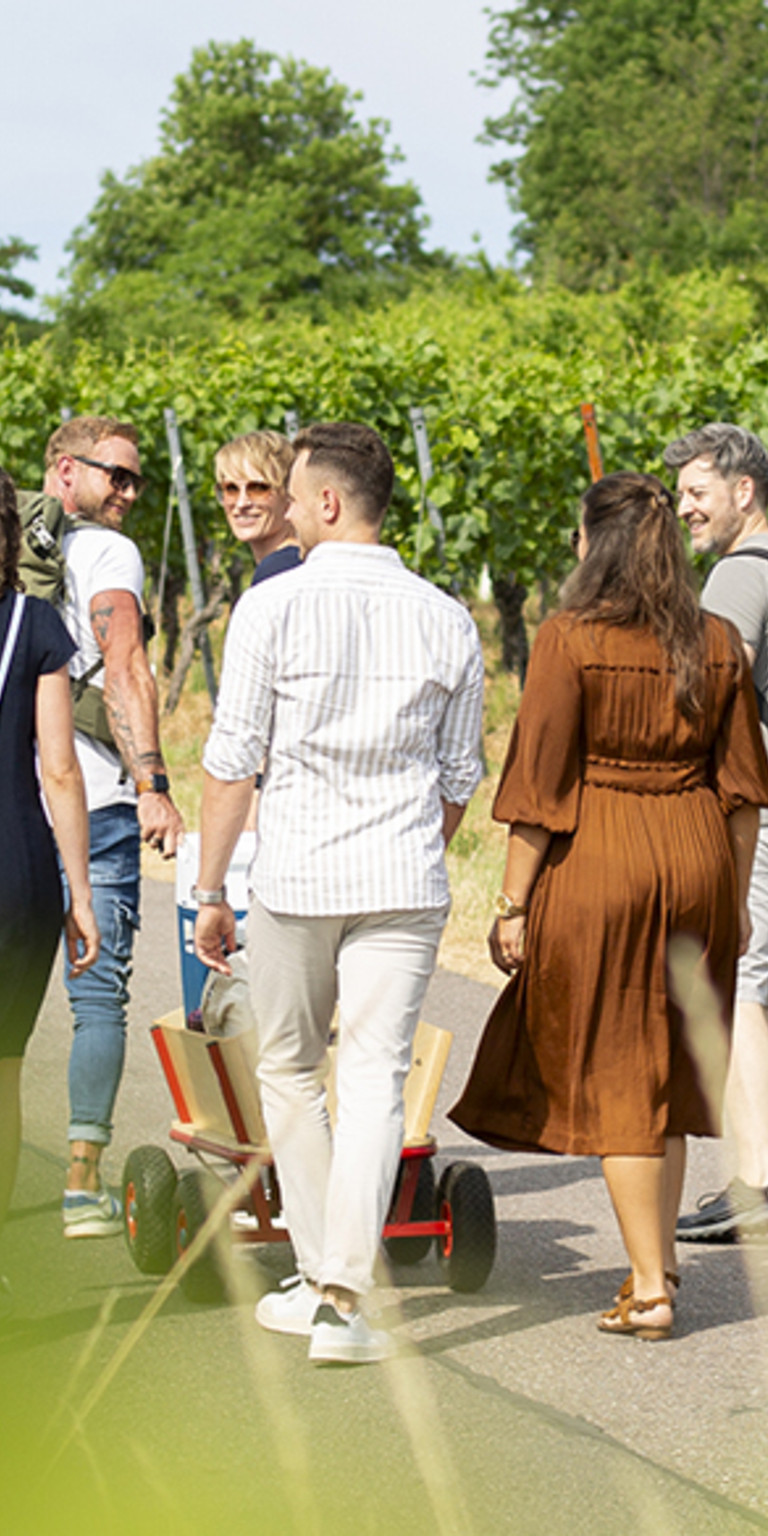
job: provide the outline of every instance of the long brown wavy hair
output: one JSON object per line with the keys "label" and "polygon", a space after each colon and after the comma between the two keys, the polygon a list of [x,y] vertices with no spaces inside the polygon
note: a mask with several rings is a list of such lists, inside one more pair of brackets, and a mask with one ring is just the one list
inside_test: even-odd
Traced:
{"label": "long brown wavy hair", "polygon": [[582,499],[582,513],[588,548],[585,558],[567,580],[562,591],[562,608],[582,620],[606,622],[627,627],[647,627],[655,634],[674,668],[677,704],[687,719],[699,715],[704,705],[704,621],[670,491],[655,475],[621,472],[605,476],[591,486]]}
{"label": "long brown wavy hair", "polygon": [[21,537],[21,529],[14,483],[10,476],[4,469],[0,468],[0,596],[8,589],[12,590],[18,587],[18,566]]}

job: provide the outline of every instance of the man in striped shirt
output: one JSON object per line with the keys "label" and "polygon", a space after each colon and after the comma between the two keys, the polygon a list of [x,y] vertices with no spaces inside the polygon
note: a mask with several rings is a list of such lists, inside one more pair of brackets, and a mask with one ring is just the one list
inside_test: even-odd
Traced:
{"label": "man in striped shirt", "polygon": [[[376,1360],[388,1352],[387,1336],[372,1331],[357,1303],[371,1287],[380,1236],[399,1161],[403,1128],[403,1090],[415,1028],[450,904],[444,851],[479,780],[483,661],[475,624],[461,604],[405,569],[397,553],[378,542],[394,479],[392,459],[377,433],[359,424],[326,422],[300,432],[290,482],[290,518],[305,558],[302,567],[243,595],[229,625],[216,718],[205,750],[197,953],[212,968],[227,971],[226,952],[234,947],[234,916],[225,899],[224,876],[247,810],[254,771],[266,757],[247,935],[251,994],[259,1033],[259,1075],[264,1114],[301,1278],[294,1287],[262,1298],[256,1316],[267,1329],[309,1335],[311,1360]],[[338,1001],[337,1123],[331,1140],[323,1084],[329,1028]]]}

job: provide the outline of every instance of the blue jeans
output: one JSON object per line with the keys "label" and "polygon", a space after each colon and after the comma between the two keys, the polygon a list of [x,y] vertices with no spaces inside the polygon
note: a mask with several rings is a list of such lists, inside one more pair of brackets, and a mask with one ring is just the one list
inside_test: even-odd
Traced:
{"label": "blue jeans", "polygon": [[[74,1035],[69,1063],[70,1139],[105,1145],[111,1140],[113,1108],[122,1073],[125,1050],[126,1011],[134,935],[139,926],[140,842],[136,810],[130,805],[114,805],[90,813],[90,873],[94,910],[101,936],[100,956],[94,966],[77,978],[65,977],[73,1015]],[[64,878],[64,897],[68,901],[68,889]]]}

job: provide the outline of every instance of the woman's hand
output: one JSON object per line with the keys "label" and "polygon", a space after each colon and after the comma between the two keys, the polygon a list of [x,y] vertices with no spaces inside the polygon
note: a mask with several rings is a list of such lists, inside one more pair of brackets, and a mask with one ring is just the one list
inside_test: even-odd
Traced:
{"label": "woman's hand", "polygon": [[514,975],[523,963],[526,929],[526,910],[531,899],[535,884],[551,840],[551,833],[542,827],[523,823],[515,823],[510,828],[505,869],[501,890],[504,897],[518,909],[519,915],[507,918],[497,917],[488,937],[490,952],[494,964],[507,975]]}
{"label": "woman's hand", "polygon": [[100,934],[90,900],[74,900],[65,917],[65,937],[71,977],[76,977],[92,966],[98,957],[100,945]]}
{"label": "woman's hand", "polygon": [[525,914],[508,919],[496,918],[488,937],[489,949],[494,964],[507,975],[514,975],[523,963],[527,919]]}

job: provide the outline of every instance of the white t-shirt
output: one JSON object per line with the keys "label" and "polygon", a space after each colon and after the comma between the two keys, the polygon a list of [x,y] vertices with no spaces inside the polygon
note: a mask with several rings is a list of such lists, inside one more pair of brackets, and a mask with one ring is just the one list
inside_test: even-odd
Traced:
{"label": "white t-shirt", "polygon": [[[139,551],[131,539],[116,531],[95,524],[92,528],[79,528],[66,533],[62,542],[66,565],[66,592],[61,614],[68,630],[79,649],[69,664],[72,677],[82,676],[101,656],[92,628],[90,611],[93,598],[104,591],[125,590],[132,592],[140,609],[145,575]],[[84,777],[89,812],[114,804],[136,804],[135,788],[130,776],[123,778],[124,770],[118,753],[80,732],[75,732],[78,756]],[[92,685],[103,689],[104,671],[102,667],[91,680]]]}

